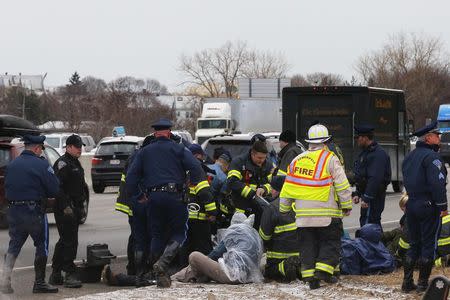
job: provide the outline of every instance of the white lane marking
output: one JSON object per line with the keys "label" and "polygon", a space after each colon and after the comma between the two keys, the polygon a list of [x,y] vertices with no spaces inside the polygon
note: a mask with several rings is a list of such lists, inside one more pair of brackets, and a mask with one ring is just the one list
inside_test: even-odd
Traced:
{"label": "white lane marking", "polygon": [[[12,269],[15,271],[26,270],[32,269],[35,267],[33,266],[27,266],[23,267],[20,267]],[[125,258],[128,256],[126,255],[119,255],[116,257],[117,259],[121,258]],[[84,260],[77,260],[75,261],[73,262],[75,263],[80,263]],[[47,264],[47,267],[51,267],[51,264]]]}

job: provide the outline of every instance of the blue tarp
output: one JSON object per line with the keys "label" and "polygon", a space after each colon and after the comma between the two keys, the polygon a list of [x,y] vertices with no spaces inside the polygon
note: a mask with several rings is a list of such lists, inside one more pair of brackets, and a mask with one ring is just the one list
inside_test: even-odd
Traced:
{"label": "blue tarp", "polygon": [[342,274],[357,275],[363,275],[392,272],[395,268],[395,260],[381,241],[382,231],[379,225],[375,224],[365,224],[360,230],[359,237],[353,240],[346,238],[342,238],[342,258],[340,268]]}

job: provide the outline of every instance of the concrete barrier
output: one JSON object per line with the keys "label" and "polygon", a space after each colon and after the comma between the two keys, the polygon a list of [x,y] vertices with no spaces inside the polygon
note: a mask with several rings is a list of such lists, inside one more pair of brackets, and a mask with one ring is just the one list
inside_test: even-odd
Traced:
{"label": "concrete barrier", "polygon": [[89,187],[92,187],[91,172],[91,161],[94,155],[89,153],[83,154],[85,153],[83,153],[79,160],[84,170],[85,174],[85,180]]}

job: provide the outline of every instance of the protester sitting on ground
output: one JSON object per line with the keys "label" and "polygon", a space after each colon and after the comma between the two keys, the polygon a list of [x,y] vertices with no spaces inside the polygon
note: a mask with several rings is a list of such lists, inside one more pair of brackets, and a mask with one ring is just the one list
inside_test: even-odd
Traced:
{"label": "protester sitting on ground", "polygon": [[285,176],[274,176],[271,181],[271,193],[274,200],[264,211],[261,220],[261,224],[259,229],[259,233],[264,243],[267,259],[264,274],[265,278],[272,279],[279,281],[288,282],[300,277],[300,270],[299,245],[295,215],[294,210],[283,214],[279,210],[279,194],[285,181]]}
{"label": "protester sitting on ground", "polygon": [[[383,232],[382,239],[383,243],[397,262],[397,266],[401,266],[401,263],[406,253],[407,249],[409,249],[408,236],[406,222],[406,217],[404,213],[399,222],[400,227],[394,229],[390,231]],[[408,200],[408,196],[405,192],[401,198],[399,202],[400,209],[404,212],[406,208],[406,204]]]}
{"label": "protester sitting on ground", "polygon": [[254,215],[247,217],[242,213],[235,213],[231,221],[231,225],[226,231],[223,238],[208,256],[206,256],[199,252],[193,252],[189,257],[189,266],[172,276],[172,280],[176,280],[182,282],[206,282],[212,280],[218,283],[232,284],[256,282],[263,282],[263,277],[260,268],[260,263],[263,251],[263,245],[258,233],[253,227]]}
{"label": "protester sitting on ground", "polygon": [[340,267],[341,274],[356,275],[364,275],[384,273],[391,273],[395,268],[395,260],[388,250],[381,241],[382,231],[381,227],[377,224],[372,224],[370,223],[365,225],[360,229],[359,236],[355,239],[342,239],[342,255]]}

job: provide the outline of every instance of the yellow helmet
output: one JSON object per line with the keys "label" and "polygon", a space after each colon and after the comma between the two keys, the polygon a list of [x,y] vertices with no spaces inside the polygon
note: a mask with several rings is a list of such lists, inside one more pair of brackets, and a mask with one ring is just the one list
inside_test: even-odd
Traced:
{"label": "yellow helmet", "polygon": [[316,124],[316,125],[311,126],[308,131],[308,139],[304,140],[308,143],[315,143],[315,144],[319,143],[323,143],[330,139],[331,137],[329,134],[328,130],[325,126],[320,124]]}

